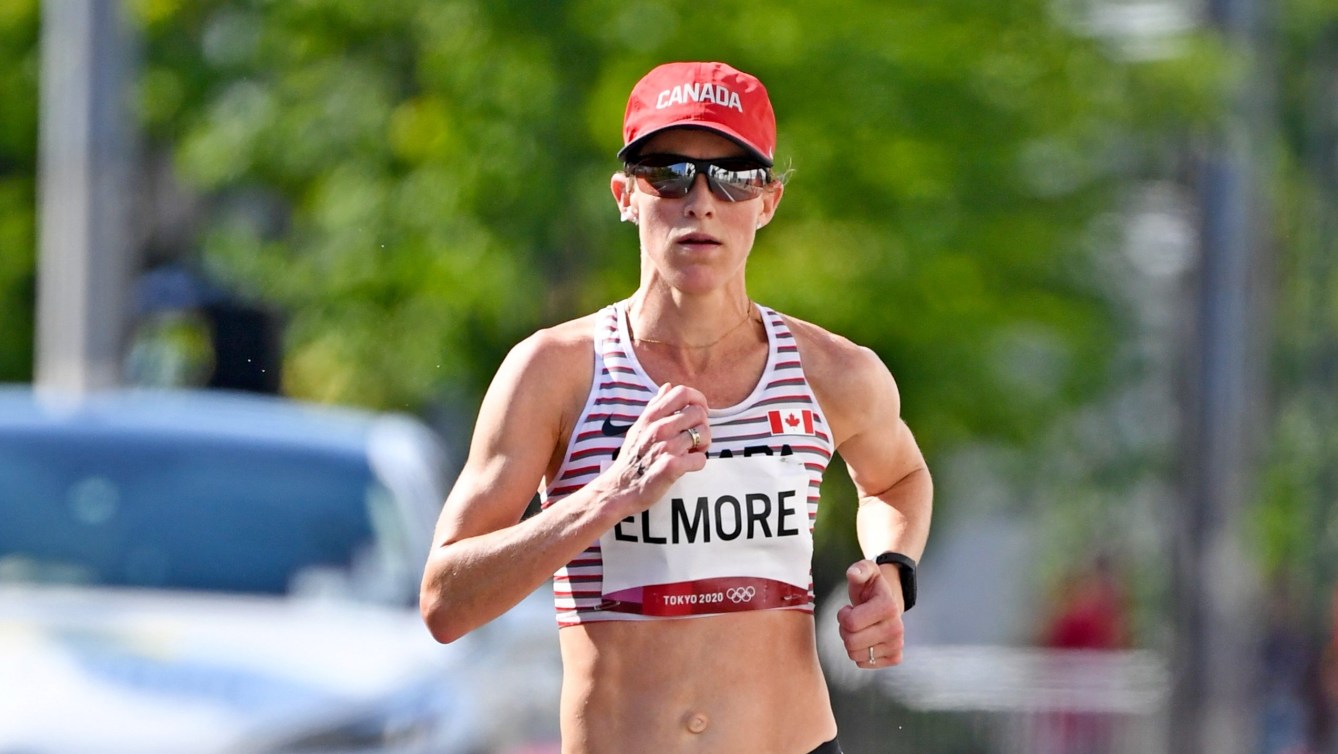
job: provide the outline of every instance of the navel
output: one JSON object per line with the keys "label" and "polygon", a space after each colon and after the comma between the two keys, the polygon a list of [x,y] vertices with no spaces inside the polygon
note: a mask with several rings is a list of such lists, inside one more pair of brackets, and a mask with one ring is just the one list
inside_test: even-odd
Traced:
{"label": "navel", "polygon": [[703,712],[690,712],[685,715],[684,720],[685,727],[690,733],[697,734],[703,733],[709,726],[709,719]]}

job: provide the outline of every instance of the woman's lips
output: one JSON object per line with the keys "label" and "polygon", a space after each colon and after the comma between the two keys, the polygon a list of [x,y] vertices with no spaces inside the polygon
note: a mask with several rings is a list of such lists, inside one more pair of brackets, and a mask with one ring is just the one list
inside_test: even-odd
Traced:
{"label": "woman's lips", "polygon": [[677,244],[690,246],[696,246],[719,245],[720,241],[710,235],[697,233],[687,234],[676,239]]}

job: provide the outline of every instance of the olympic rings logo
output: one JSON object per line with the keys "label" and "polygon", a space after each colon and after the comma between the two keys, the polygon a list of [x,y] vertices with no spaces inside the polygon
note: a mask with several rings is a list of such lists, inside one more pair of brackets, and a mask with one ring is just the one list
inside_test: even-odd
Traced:
{"label": "olympic rings logo", "polygon": [[752,586],[744,587],[733,587],[727,590],[726,595],[735,604],[752,601],[756,595],[756,589]]}

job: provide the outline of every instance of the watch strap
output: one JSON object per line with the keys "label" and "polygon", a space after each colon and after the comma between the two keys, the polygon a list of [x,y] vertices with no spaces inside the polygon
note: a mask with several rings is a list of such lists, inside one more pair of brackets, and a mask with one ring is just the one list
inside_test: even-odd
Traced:
{"label": "watch strap", "polygon": [[916,561],[908,556],[897,552],[887,551],[874,558],[877,565],[893,564],[897,566],[904,605],[903,611],[908,611],[915,605],[917,597]]}

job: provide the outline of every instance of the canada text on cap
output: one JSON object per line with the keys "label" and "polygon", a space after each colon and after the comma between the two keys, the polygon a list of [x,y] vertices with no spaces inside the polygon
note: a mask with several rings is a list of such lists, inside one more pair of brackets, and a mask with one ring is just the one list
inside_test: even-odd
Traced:
{"label": "canada text on cap", "polygon": [[632,90],[626,109],[623,128],[624,146],[617,155],[624,161],[634,160],[645,142],[656,133],[670,128],[691,127],[711,130],[739,144],[765,165],[773,166],[776,141],[776,128],[774,111],[765,88],[757,78],[725,64],[716,62],[675,62],[658,66],[645,75]]}

